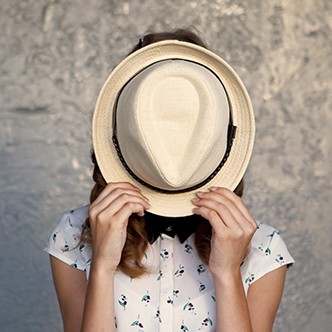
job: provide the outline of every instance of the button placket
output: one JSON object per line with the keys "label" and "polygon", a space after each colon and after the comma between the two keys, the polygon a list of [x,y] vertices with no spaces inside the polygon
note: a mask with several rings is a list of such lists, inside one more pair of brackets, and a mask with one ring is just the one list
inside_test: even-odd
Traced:
{"label": "button placket", "polygon": [[172,231],[173,227],[170,225],[166,227],[166,231],[168,232]]}
{"label": "button placket", "polygon": [[160,244],[160,254],[159,258],[160,264],[160,268],[162,275],[160,282],[160,304],[159,311],[160,315],[159,317],[160,327],[159,332],[168,332],[173,330],[173,307],[172,303],[173,293],[173,251],[174,239],[162,233]]}

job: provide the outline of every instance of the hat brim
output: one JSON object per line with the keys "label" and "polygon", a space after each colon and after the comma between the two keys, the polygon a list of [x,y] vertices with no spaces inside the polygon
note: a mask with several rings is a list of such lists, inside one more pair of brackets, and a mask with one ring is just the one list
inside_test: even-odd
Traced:
{"label": "hat brim", "polygon": [[[111,73],[103,85],[97,101],[94,113],[92,127],[93,145],[99,167],[106,182],[120,182],[127,181],[139,188],[145,196],[149,198],[151,206],[149,212],[159,215],[173,217],[192,215],[193,206],[191,200],[197,191],[206,191],[213,186],[218,187],[224,187],[234,190],[242,179],[249,163],[253,147],[255,131],[255,124],[253,111],[250,99],[246,89],[240,78],[231,66],[213,52],[194,44],[175,40],[166,40],[149,45],[135,52],[124,59]],[[232,110],[233,125],[237,127],[236,134],[230,153],[224,165],[215,177],[209,182],[197,190],[183,193],[166,194],[149,189],[132,178],[122,165],[112,141],[113,127],[113,113],[118,94],[125,84],[140,71],[156,62],[169,59],[182,59],[199,63],[213,71],[223,84],[228,95]]]}

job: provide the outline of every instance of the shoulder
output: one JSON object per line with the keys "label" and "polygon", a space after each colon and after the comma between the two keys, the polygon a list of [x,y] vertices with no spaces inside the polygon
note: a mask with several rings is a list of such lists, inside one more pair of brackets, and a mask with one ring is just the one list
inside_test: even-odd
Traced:
{"label": "shoulder", "polygon": [[86,261],[86,254],[88,253],[87,246],[80,241],[82,232],[85,226],[85,222],[88,215],[88,205],[87,205],[64,212],[59,221],[51,233],[48,243],[45,249],[49,254],[74,267],[84,270]]}
{"label": "shoulder", "polygon": [[63,213],[62,217],[60,220],[59,224],[64,223],[63,219],[67,220],[68,223],[70,227],[78,227],[82,228],[85,223],[85,221],[88,216],[88,211],[89,205],[84,206],[69,210]]}
{"label": "shoulder", "polygon": [[57,236],[60,234],[68,240],[68,243],[74,244],[73,242],[77,241],[76,237],[80,235],[85,225],[85,222],[88,215],[88,206],[84,206],[64,212],[58,223],[54,229],[53,234],[53,240],[56,241]]}
{"label": "shoulder", "polygon": [[262,223],[258,223],[258,228],[253,237],[251,243],[252,247],[255,248],[259,249],[261,252],[264,248],[268,249],[273,239],[278,239],[280,238],[280,234],[279,230],[270,225]]}
{"label": "shoulder", "polygon": [[262,223],[258,223],[258,228],[251,241],[251,247],[249,252],[241,267],[241,271],[246,291],[251,284],[268,273],[280,267],[285,265],[289,266],[294,263],[294,259],[289,252],[285,243],[277,229],[270,225]]}
{"label": "shoulder", "polygon": [[289,254],[285,243],[281,236],[279,230],[270,225],[262,223],[258,223],[258,228],[252,239],[251,244],[251,249],[254,253],[265,256],[269,256],[273,257],[276,262],[280,263],[280,265],[285,265],[286,261],[282,259],[283,258],[278,256],[283,253]]}

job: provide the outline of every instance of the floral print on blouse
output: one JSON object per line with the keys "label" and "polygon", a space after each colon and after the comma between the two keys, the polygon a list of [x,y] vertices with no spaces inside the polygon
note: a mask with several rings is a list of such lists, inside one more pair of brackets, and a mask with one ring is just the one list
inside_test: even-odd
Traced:
{"label": "floral print on blouse", "polygon": [[[116,271],[114,283],[115,318],[117,331],[124,332],[163,332],[178,331],[188,332],[199,331],[210,332],[215,331],[216,320],[214,283],[208,267],[199,259],[194,243],[194,235],[191,235],[182,245],[177,237],[173,238],[162,233],[157,240],[150,246],[145,254],[144,263],[150,267],[150,273],[138,278],[131,278],[120,271]],[[251,249],[241,266],[241,272],[244,289],[246,293],[251,284],[269,272],[274,270],[281,266],[290,264],[294,262],[277,230],[268,225],[261,223],[258,229],[252,238]],[[91,262],[91,246],[80,242],[80,237],[88,212],[88,205],[65,213],[53,231],[45,251],[75,268],[85,271],[88,280]]]}

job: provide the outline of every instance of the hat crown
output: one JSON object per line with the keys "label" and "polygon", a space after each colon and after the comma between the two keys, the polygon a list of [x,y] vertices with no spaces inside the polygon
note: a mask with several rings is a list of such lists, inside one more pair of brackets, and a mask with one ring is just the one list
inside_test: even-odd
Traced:
{"label": "hat crown", "polygon": [[198,184],[207,178],[219,164],[225,154],[227,143],[227,130],[229,122],[229,107],[226,93],[220,81],[211,71],[200,65],[192,62],[181,60],[169,60],[156,63],[145,69],[133,78],[123,89],[118,99],[117,110],[117,133],[120,149],[125,161],[133,173],[142,180],[157,188],[168,190],[182,190]]}

